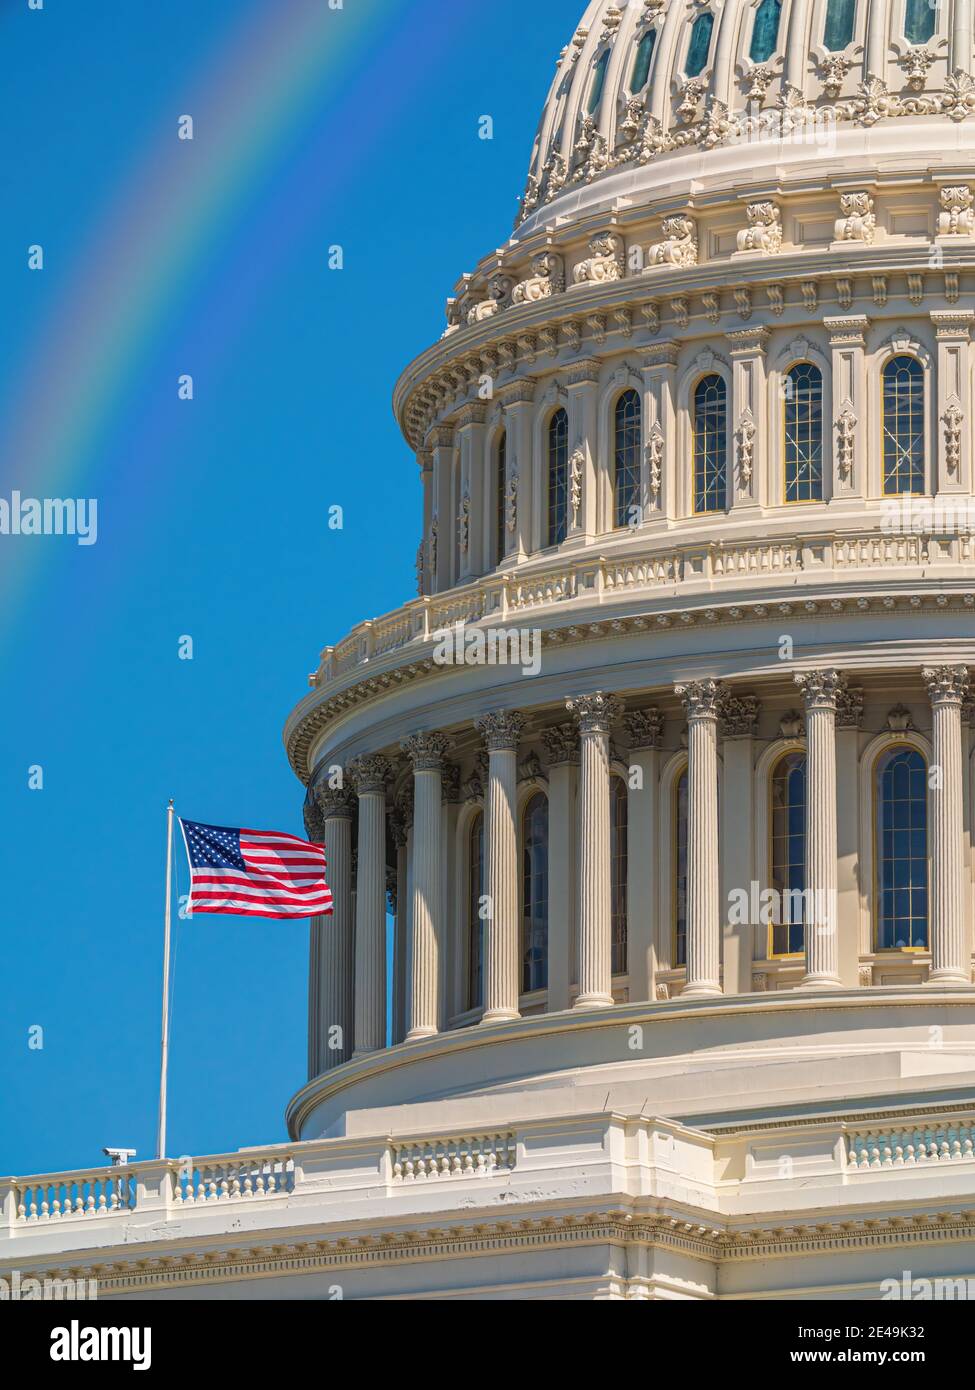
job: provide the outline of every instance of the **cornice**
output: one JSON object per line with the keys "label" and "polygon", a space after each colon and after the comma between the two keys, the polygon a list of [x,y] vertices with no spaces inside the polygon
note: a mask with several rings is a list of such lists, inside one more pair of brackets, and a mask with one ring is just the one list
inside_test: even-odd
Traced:
{"label": "cornice", "polygon": [[[919,591],[919,580],[909,586],[876,583],[864,594],[865,573],[858,570],[855,592],[837,594],[839,579],[796,595],[794,585],[747,600],[715,602],[712,594],[661,597],[645,590],[625,591],[617,605],[604,598],[607,613],[574,621],[569,599],[528,610],[533,626],[540,627],[544,648],[612,640],[628,634],[672,628],[704,628],[780,621],[784,618],[859,616],[899,618],[910,611],[975,612],[975,589],[946,591],[943,582],[932,583],[929,593]],[[434,639],[411,641],[398,662],[395,650],[377,673],[377,658],[364,665],[361,675],[330,683],[331,689],[317,689],[296,707],[285,728],[284,739],[289,762],[299,779],[307,785],[314,770],[309,762],[312,746],[331,722],[349,710],[380,699],[394,689],[453,671],[433,661]],[[517,625],[519,616],[487,612],[478,621]],[[645,607],[645,612],[620,612],[622,604]]]}
{"label": "cornice", "polygon": [[176,1287],[201,1286],[253,1279],[395,1267],[414,1261],[448,1260],[612,1244],[678,1252],[717,1264],[796,1256],[852,1253],[866,1249],[887,1249],[972,1241],[975,1236],[975,1213],[956,1204],[916,1212],[861,1214],[845,1210],[824,1211],[817,1220],[795,1219],[786,1213],[762,1225],[746,1226],[691,1206],[622,1197],[606,1207],[566,1212],[552,1205],[512,1203],[501,1217],[447,1215],[428,1227],[369,1229],[362,1222],[333,1239],[321,1238],[321,1226],[245,1235],[228,1246],[227,1238],[209,1238],[206,1248],[187,1254],[177,1248],[135,1243],[125,1246],[126,1259],[107,1262],[104,1252],[86,1260],[22,1268],[22,1277],[97,1279],[99,1296],[144,1295]]}
{"label": "cornice", "polygon": [[[931,265],[929,244],[851,243],[841,260],[825,246],[747,258],[745,263],[717,259],[692,266],[662,267],[580,287],[527,304],[512,306],[483,322],[462,328],[432,345],[403,374],[394,390],[394,410],[413,449],[430,442],[425,430],[466,403],[482,372],[484,354],[497,354],[497,374],[511,373],[510,385],[543,357],[551,359],[551,370],[568,370],[580,351],[598,363],[604,356],[631,349],[647,350],[661,331],[679,345],[718,333],[742,331],[740,302],[718,305],[716,313],[702,300],[737,290],[747,301],[746,315],[761,315],[763,329],[781,326],[802,330],[810,325],[809,313],[828,313],[832,318],[868,322],[866,315],[856,312],[857,303],[874,307],[872,279],[910,273],[919,278],[921,299],[908,305],[892,295],[884,310],[884,318],[930,317],[932,298],[945,301],[933,311],[949,313],[960,295],[959,274],[975,267],[972,244],[954,246],[951,238],[939,243],[939,265]],[[422,395],[428,421],[424,427],[413,409]],[[757,292],[766,292],[767,304],[756,299]]]}

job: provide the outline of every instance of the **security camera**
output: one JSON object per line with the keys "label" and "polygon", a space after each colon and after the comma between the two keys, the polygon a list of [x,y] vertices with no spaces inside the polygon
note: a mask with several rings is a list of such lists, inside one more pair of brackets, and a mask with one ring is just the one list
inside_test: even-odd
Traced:
{"label": "security camera", "polygon": [[125,1166],[131,1158],[135,1157],[137,1153],[136,1149],[104,1147],[102,1151],[111,1161],[113,1166]]}

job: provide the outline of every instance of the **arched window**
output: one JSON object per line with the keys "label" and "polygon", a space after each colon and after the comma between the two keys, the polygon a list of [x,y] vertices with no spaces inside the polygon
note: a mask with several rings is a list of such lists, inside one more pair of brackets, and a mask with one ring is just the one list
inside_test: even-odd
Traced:
{"label": "arched window", "polygon": [[545,795],[540,792],[532,795],[525,808],[523,818],[523,949],[522,990],[526,993],[546,988],[548,953],[548,803]]}
{"label": "arched window", "polygon": [[781,16],[782,0],[762,0],[756,11],[749,54],[751,61],[758,64],[766,62],[775,53]]}
{"label": "arched window", "polygon": [[687,924],[688,838],[688,772],[686,767],[675,784],[672,834],[674,847],[673,862],[674,885],[673,900],[673,950],[672,967],[677,968],[686,966]]}
{"label": "arched window", "polygon": [[770,955],[777,956],[800,954],[804,951],[805,889],[806,885],[805,846],[806,756],[801,751],[790,751],[777,761],[771,775],[771,805],[770,888],[774,890],[776,909],[771,926]]}
{"label": "arched window", "polygon": [[601,102],[607,69],[611,52],[610,48],[605,48],[597,60],[594,71],[593,81],[588,103],[587,112],[590,117],[596,112]]}
{"label": "arched window", "polygon": [[627,808],[628,791],[626,782],[620,776],[613,776],[610,785],[610,842],[612,974],[625,974],[627,970]]}
{"label": "arched window", "polygon": [[811,363],[803,362],[792,367],[787,374],[784,404],[785,502],[821,501],[823,496],[823,384],[821,371]]}
{"label": "arched window", "polygon": [[828,0],[824,30],[824,45],[831,53],[843,50],[852,42],[856,10],[856,0]]}
{"label": "arched window", "polygon": [[484,815],[479,810],[472,819],[469,836],[468,885],[468,1008],[473,1009],[481,1007],[483,1003],[483,921],[481,917],[481,901],[485,891],[484,868]]}
{"label": "arched window", "polygon": [[506,432],[502,431],[497,446],[496,471],[496,563],[500,564],[505,558],[507,466]]}
{"label": "arched window", "polygon": [[694,509],[696,513],[720,511],[726,509],[727,441],[727,393],[725,381],[721,376],[714,374],[703,377],[695,388],[693,402],[693,475]]}
{"label": "arched window", "polygon": [[615,528],[623,528],[631,525],[635,516],[639,517],[640,494],[641,402],[638,392],[631,389],[624,392],[616,402],[614,423],[615,488]]}
{"label": "arched window", "polygon": [[936,23],[935,4],[930,0],[906,0],[904,27],[905,38],[913,45],[926,44],[934,35]]}
{"label": "arched window", "polygon": [[566,410],[560,407],[551,418],[548,431],[547,541],[549,546],[560,544],[566,539],[568,516],[568,419]]}
{"label": "arched window", "polygon": [[885,364],[882,376],[883,447],[883,491],[885,495],[924,492],[924,378],[921,363],[914,357],[899,353]]}
{"label": "arched window", "polygon": [[692,30],[684,70],[687,78],[692,79],[699,76],[707,62],[715,17],[707,10],[696,18]]}
{"label": "arched window", "polygon": [[877,875],[876,946],[877,950],[925,949],[928,941],[927,763],[922,754],[914,747],[896,746],[882,755],[877,764],[875,787],[875,840],[877,852]]}
{"label": "arched window", "polygon": [[657,31],[653,28],[649,28],[643,35],[637,47],[630,83],[631,94],[636,94],[644,88],[648,79],[654,50]]}

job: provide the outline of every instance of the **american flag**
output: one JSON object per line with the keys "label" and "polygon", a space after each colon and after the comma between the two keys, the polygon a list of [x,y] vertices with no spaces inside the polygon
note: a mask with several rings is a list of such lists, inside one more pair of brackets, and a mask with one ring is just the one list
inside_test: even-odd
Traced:
{"label": "american flag", "polygon": [[325,881],[325,847],[286,833],[227,828],[180,820],[191,870],[190,912],[247,915],[269,918],[305,918],[333,913],[332,894]]}

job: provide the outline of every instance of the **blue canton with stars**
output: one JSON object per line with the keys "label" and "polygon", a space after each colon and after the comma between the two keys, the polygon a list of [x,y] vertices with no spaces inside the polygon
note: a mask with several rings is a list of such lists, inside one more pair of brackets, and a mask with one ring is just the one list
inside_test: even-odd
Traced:
{"label": "blue canton with stars", "polygon": [[190,822],[181,819],[190,861],[193,868],[234,869],[245,871],[246,867],[241,851],[239,830]]}

